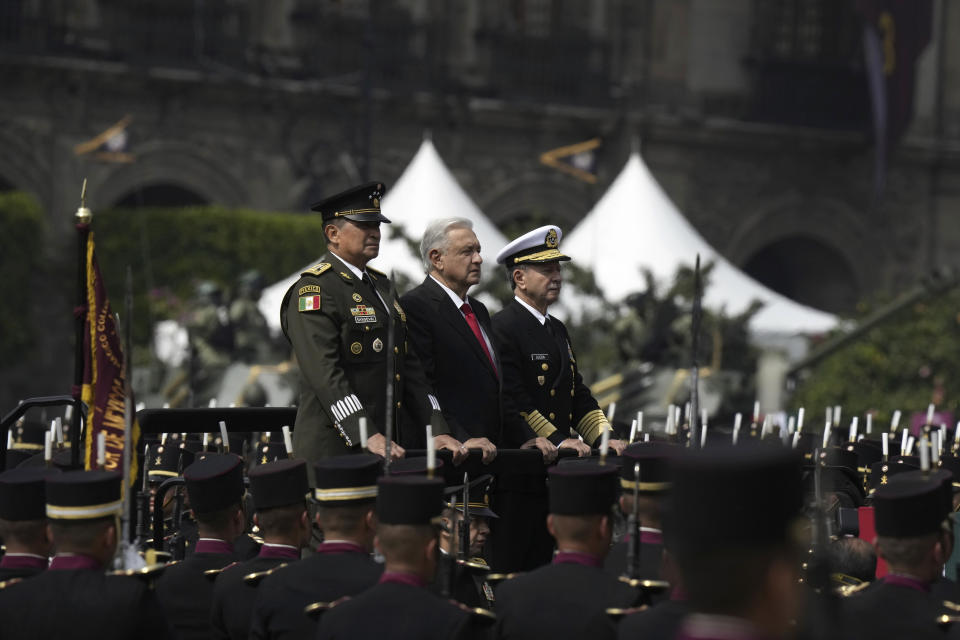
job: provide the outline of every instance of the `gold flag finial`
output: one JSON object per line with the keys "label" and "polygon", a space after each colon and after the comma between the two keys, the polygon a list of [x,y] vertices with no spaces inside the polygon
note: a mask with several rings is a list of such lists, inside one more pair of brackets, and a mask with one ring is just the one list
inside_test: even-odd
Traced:
{"label": "gold flag finial", "polygon": [[75,214],[75,219],[78,224],[90,224],[92,217],[92,211],[86,207],[86,201],[87,179],[84,177],[81,193],[81,202],[79,207]]}

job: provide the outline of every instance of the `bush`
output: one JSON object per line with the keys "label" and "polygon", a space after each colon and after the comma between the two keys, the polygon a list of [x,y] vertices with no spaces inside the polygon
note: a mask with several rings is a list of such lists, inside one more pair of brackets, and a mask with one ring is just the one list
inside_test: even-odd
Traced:
{"label": "bush", "polygon": [[211,206],[179,208],[145,208],[134,210],[117,209],[95,213],[93,222],[98,258],[114,311],[122,312],[126,266],[132,266],[134,292],[135,344],[148,344],[152,323],[165,318],[178,319],[193,296],[193,287],[198,280],[213,280],[228,292],[233,291],[238,276],[251,269],[259,269],[268,284],[278,280],[318,259],[325,250],[321,218],[317,215],[267,212]]}
{"label": "bush", "polygon": [[34,344],[34,325],[32,307],[36,299],[31,283],[32,277],[39,272],[42,266],[42,249],[45,227],[44,214],[38,201],[31,195],[21,192],[0,192],[0,226],[3,230],[0,240],[0,247],[3,257],[0,261],[0,298],[7,303],[8,312],[0,315],[0,357],[4,363],[19,360],[28,348]]}

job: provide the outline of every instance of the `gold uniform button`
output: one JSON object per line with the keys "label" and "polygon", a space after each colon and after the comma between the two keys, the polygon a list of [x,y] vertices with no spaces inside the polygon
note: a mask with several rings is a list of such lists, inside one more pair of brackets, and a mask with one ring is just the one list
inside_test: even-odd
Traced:
{"label": "gold uniform button", "polygon": [[401,406],[401,402],[399,401],[398,400],[396,404],[397,408],[400,408]]}
{"label": "gold uniform button", "polygon": [[555,418],[555,413],[551,412],[549,414],[549,418],[550,420],[554,420]]}
{"label": "gold uniform button", "polygon": [[569,415],[568,413],[568,420],[572,421],[573,416],[571,412]]}
{"label": "gold uniform button", "polygon": [[397,354],[399,353],[399,349],[396,345],[394,348],[394,353]]}
{"label": "gold uniform button", "polygon": [[550,396],[555,396],[556,394],[556,393],[555,389],[551,389],[550,392]]}
{"label": "gold uniform button", "polygon": [[543,371],[547,371],[549,369],[549,365],[545,363],[544,362],[541,366],[541,367]]}
{"label": "gold uniform button", "polygon": [[572,389],[571,388],[570,395],[572,398],[575,394],[575,391]]}
{"label": "gold uniform button", "polygon": [[395,377],[396,381],[400,381],[401,377],[400,374],[396,374]]}

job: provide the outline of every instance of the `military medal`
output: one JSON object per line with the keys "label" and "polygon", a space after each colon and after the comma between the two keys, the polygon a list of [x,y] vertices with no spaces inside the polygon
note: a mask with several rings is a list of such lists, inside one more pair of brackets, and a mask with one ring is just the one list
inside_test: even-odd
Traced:
{"label": "military medal", "polygon": [[350,350],[353,355],[359,355],[362,351],[362,346],[360,342],[353,342],[350,346]]}
{"label": "military medal", "polygon": [[372,345],[372,349],[377,353],[381,352],[383,348],[383,344],[380,338],[376,338],[373,342]]}
{"label": "military medal", "polygon": [[352,295],[352,299],[356,302],[358,303],[362,302],[362,296],[358,293],[354,292]]}
{"label": "military medal", "polygon": [[543,386],[545,383],[545,376],[541,375],[539,376],[537,376],[537,380],[540,386]]}

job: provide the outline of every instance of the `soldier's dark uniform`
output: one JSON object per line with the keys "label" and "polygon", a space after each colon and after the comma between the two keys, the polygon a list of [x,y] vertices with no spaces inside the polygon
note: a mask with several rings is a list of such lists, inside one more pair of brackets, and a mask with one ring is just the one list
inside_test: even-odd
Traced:
{"label": "soldier's dark uniform", "polygon": [[[250,623],[259,583],[265,573],[282,565],[298,561],[300,556],[300,547],[272,543],[267,536],[256,558],[232,565],[220,572],[215,581],[211,611],[211,619],[215,638],[229,638],[233,640],[246,640],[250,634]],[[257,466],[249,473],[250,487],[257,513],[261,515],[271,509],[299,505],[306,509],[305,497],[308,489],[305,461],[297,459],[287,459]]]}
{"label": "soldier's dark uniform", "polygon": [[[172,633],[145,575],[141,578],[105,574],[101,562],[92,556],[77,554],[55,556],[48,570],[34,577],[11,584],[0,591],[0,636],[6,640],[33,640],[37,638],[111,639],[124,640],[135,638],[147,640],[173,638]],[[47,484],[47,510],[50,520],[97,520],[118,516],[122,510],[121,474],[104,471],[76,471],[51,477]]]}
{"label": "soldier's dark uniform", "polygon": [[[635,490],[637,496],[643,499],[664,500],[670,487],[669,459],[674,455],[675,446],[665,443],[636,443],[627,447],[621,456],[620,481],[622,492],[632,500]],[[662,530],[650,526],[650,522],[644,522],[640,520],[639,573],[636,577],[643,579],[664,580],[661,570],[664,549]],[[605,568],[612,576],[626,575],[629,546],[635,532],[627,531],[622,540],[613,544],[604,564]],[[623,513],[628,522],[630,513]],[[635,476],[639,471],[639,481]]]}
{"label": "soldier's dark uniform", "polygon": [[[490,568],[485,558],[471,556],[469,549],[462,560],[458,551],[450,555],[441,549],[441,560],[438,567],[438,575],[432,586],[433,590],[439,594],[449,582],[452,573],[453,584],[448,586],[450,596],[455,600],[471,608],[478,607],[487,610],[493,610],[495,601],[493,586],[488,580]],[[492,476],[484,475],[470,481],[469,496],[469,511],[472,531],[479,517],[487,521],[500,518],[490,507],[488,494]],[[464,512],[464,485],[455,485],[444,490],[449,497],[447,505],[448,511]],[[461,542],[459,524],[449,531],[453,541],[452,549],[459,550]]]}
{"label": "soldier's dark uniform", "polygon": [[[479,632],[467,611],[453,603],[445,601],[426,589],[423,579],[413,574],[385,571],[378,584],[359,595],[335,606],[322,615],[317,636],[318,640],[388,637],[397,640],[411,640],[461,638],[476,637]],[[413,476],[384,478],[378,484],[377,513],[380,524],[423,525],[440,515],[443,504],[441,480]]]}
{"label": "soldier's dark uniform", "polygon": [[[46,510],[45,487],[47,478],[60,472],[56,469],[43,467],[28,467],[17,469],[11,469],[0,474],[0,519],[11,526],[20,526],[27,525],[42,532],[46,522]],[[35,575],[47,569],[48,556],[13,551],[14,541],[6,540],[7,548],[0,562],[0,582],[16,578],[23,578]],[[25,544],[32,541],[21,541]]]}
{"label": "soldier's dark uniform", "polygon": [[[353,542],[337,541],[320,543],[315,554],[297,563],[278,568],[263,580],[255,602],[250,632],[250,639],[293,640],[308,640],[316,636],[317,622],[303,612],[306,607],[315,602],[333,602],[345,596],[354,596],[375,585],[384,568],[372,559],[368,550]],[[371,509],[376,495],[376,481],[382,471],[382,460],[373,453],[326,458],[315,465],[316,488],[314,496],[319,503],[329,508],[348,507],[369,504]]]}
{"label": "soldier's dark uniform", "polygon": [[[608,422],[582,379],[566,328],[562,322],[551,316],[543,323],[515,298],[491,319],[502,362],[506,412],[519,414],[530,429],[529,435],[545,437],[557,444],[570,437],[572,428],[590,445],[598,444],[602,431],[608,427]],[[553,226],[545,226],[527,233],[508,245],[498,254],[497,262],[505,265],[509,272],[516,266],[571,260],[559,251],[560,230]]]}
{"label": "soldier's dark uniform", "polygon": [[[877,640],[888,638],[943,638],[943,630],[937,626],[937,618],[942,614],[956,615],[951,611],[944,610],[943,600],[934,596],[931,590],[933,582],[891,573],[850,594],[843,602],[844,637]],[[897,475],[878,488],[873,496],[876,532],[879,537],[911,539],[930,534],[948,535],[942,528],[944,520],[952,509],[952,493],[949,473],[943,471],[931,474],[920,471],[910,471]]]}
{"label": "soldier's dark uniform", "polygon": [[[182,561],[170,564],[156,584],[156,593],[175,629],[183,640],[210,638],[212,633],[210,614],[214,582],[217,573],[236,559],[232,545],[229,541],[200,538],[195,547],[194,553]],[[240,458],[231,454],[210,454],[185,469],[184,474],[191,506],[198,515],[215,512],[240,503],[243,494],[242,463]]]}
{"label": "soldier's dark uniform", "polygon": [[[604,616],[607,608],[632,608],[640,599],[640,593],[619,580],[605,573],[602,568],[602,557],[560,549],[551,564],[501,583],[496,590],[497,608],[497,637],[524,639],[546,638],[615,637],[615,625]],[[613,465],[602,466],[586,460],[583,464],[559,466],[549,470],[549,489],[550,513],[565,516],[588,516],[609,514],[617,495],[617,471]]]}
{"label": "soldier's dark uniform", "polygon": [[[364,270],[370,281],[365,283],[335,254],[328,252],[316,266],[303,272],[300,279],[286,292],[281,308],[281,326],[296,355],[301,377],[301,388],[294,437],[294,451],[309,461],[360,450],[359,418],[366,417],[370,435],[385,432],[385,389],[388,360],[392,356],[394,364],[394,422],[404,406],[414,423],[410,428],[423,429],[423,425],[432,424],[434,435],[448,434],[448,428],[408,340],[405,314],[399,303],[394,286],[385,275],[369,267]],[[379,200],[384,190],[382,184],[373,183],[352,189],[313,206],[313,210],[321,212],[325,221],[341,217],[356,222],[389,222],[380,212]],[[393,354],[388,353],[387,326],[393,324]],[[403,444],[402,428],[394,431],[394,440]]]}

